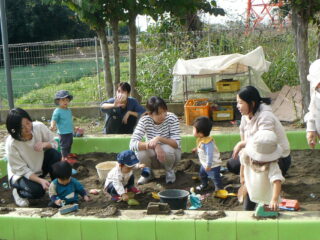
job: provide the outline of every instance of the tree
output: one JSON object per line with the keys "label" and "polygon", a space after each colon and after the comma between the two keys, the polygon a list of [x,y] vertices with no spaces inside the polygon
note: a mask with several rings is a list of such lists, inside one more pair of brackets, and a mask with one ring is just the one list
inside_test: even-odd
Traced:
{"label": "tree", "polygon": [[90,30],[86,24],[80,22],[74,14],[74,13],[64,6],[50,5],[52,6],[44,5],[41,0],[6,0],[6,11],[8,26],[8,39],[10,44],[16,43],[35,42],[55,40],[90,37],[94,37],[94,32]]}
{"label": "tree", "polygon": [[[307,112],[308,107],[310,102],[310,92],[309,81],[308,83],[307,78],[309,67],[308,40],[308,30],[309,22],[315,19],[316,15],[320,10],[320,0],[286,0],[284,7],[286,9],[291,9],[292,15],[292,25],[294,33],[295,39],[295,44],[297,59],[297,63],[303,101],[302,102],[303,108],[303,112]],[[278,0],[273,1],[278,3]]]}
{"label": "tree", "polygon": [[105,30],[107,26],[106,20],[104,18],[104,12],[103,8],[104,0],[97,0],[93,1],[89,0],[83,0],[79,1],[75,0],[43,0],[50,3],[55,4],[65,5],[77,14],[80,20],[87,24],[90,28],[96,32],[100,40],[103,61],[104,71],[104,76],[106,87],[106,97],[109,98],[113,96],[113,88],[111,71],[110,64],[110,58],[107,39],[106,35]]}

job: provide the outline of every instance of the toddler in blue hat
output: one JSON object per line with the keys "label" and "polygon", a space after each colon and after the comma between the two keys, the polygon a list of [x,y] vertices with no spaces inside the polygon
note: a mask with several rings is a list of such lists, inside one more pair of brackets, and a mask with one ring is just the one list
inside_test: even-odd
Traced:
{"label": "toddler in blue hat", "polygon": [[68,108],[70,101],[74,98],[68,91],[64,90],[60,90],[55,94],[54,101],[58,107],[54,110],[51,121],[50,130],[54,131],[57,128],[60,140],[60,144],[62,156],[62,160],[66,161],[71,151],[71,147],[73,142],[73,120],[72,113],[69,107]]}
{"label": "toddler in blue hat", "polygon": [[112,200],[119,201],[121,200],[126,201],[128,200],[128,196],[127,192],[132,192],[138,194],[142,192],[134,186],[134,178],[133,169],[138,168],[143,168],[146,166],[143,164],[139,164],[139,161],[136,156],[134,152],[130,150],[126,150],[118,154],[117,157],[118,165],[116,166],[108,173],[104,187],[106,192],[112,196]]}

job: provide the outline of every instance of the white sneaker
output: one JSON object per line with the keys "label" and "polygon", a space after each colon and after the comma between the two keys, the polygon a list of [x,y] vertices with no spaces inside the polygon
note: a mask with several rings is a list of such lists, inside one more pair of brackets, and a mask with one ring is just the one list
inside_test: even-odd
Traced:
{"label": "white sneaker", "polygon": [[16,188],[15,187],[12,191],[12,192],[14,199],[15,202],[17,206],[22,207],[27,207],[29,206],[29,202],[28,199],[24,198],[21,198],[18,193]]}
{"label": "white sneaker", "polygon": [[174,183],[176,179],[176,178],[174,170],[169,170],[167,171],[166,172],[166,181],[167,185],[169,183]]}
{"label": "white sneaker", "polygon": [[141,176],[137,182],[138,185],[142,185],[147,183],[153,178],[151,176],[147,177],[145,177]]}

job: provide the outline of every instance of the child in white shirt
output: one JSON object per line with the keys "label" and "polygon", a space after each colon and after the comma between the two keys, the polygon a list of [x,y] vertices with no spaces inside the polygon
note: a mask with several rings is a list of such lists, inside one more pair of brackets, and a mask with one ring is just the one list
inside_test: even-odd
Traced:
{"label": "child in white shirt", "polygon": [[285,181],[278,164],[278,159],[282,156],[283,150],[279,144],[276,134],[272,131],[266,130],[259,130],[247,143],[245,148],[240,157],[241,166],[240,171],[240,182],[246,186],[249,196],[246,197],[244,201],[244,210],[254,210],[256,206],[256,203],[268,204],[271,210],[277,210],[279,205],[280,198],[281,184]]}
{"label": "child in white shirt", "polygon": [[112,200],[119,201],[121,200],[126,201],[128,200],[128,196],[127,192],[132,192],[138,194],[142,192],[134,186],[134,179],[133,170],[135,167],[142,168],[144,167],[144,164],[139,164],[139,161],[136,156],[134,152],[130,150],[126,150],[118,154],[117,158],[118,164],[108,173],[104,187],[106,192],[112,196]]}
{"label": "child in white shirt", "polygon": [[307,139],[308,143],[311,148],[314,148],[320,135],[320,59],[317,60],[311,64],[307,78],[310,82],[310,96],[311,98],[308,110],[310,111],[305,115],[305,119],[307,126]]}

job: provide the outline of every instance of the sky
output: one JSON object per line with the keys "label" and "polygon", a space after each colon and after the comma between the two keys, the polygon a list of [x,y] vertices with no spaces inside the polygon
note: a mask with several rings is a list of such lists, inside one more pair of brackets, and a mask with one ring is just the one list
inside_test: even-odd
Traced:
{"label": "sky", "polygon": [[[204,22],[209,23],[224,23],[235,19],[240,20],[244,20],[245,18],[245,13],[247,4],[247,0],[216,0],[217,4],[217,6],[223,8],[227,12],[226,16],[222,16],[214,17],[216,16],[205,15],[201,16],[201,18]],[[137,21],[137,25],[140,26],[141,31],[145,31],[147,27],[147,23],[153,22],[148,17],[144,16],[138,16]],[[255,1],[259,2],[259,0]]]}
{"label": "sky", "polygon": [[[222,8],[226,11],[226,15],[224,16],[211,16],[207,14],[203,14],[201,17],[202,21],[206,23],[212,23],[210,24],[218,23],[223,24],[229,21],[240,20],[246,21],[245,20],[246,16],[247,0],[216,0],[217,4],[217,6]],[[137,20],[137,24],[143,32],[144,31],[145,31],[147,27],[147,23],[154,21],[149,18],[150,17],[142,16],[138,16]],[[254,3],[260,3],[263,1],[261,0],[255,0]],[[268,2],[268,0],[264,0],[264,2]]]}

